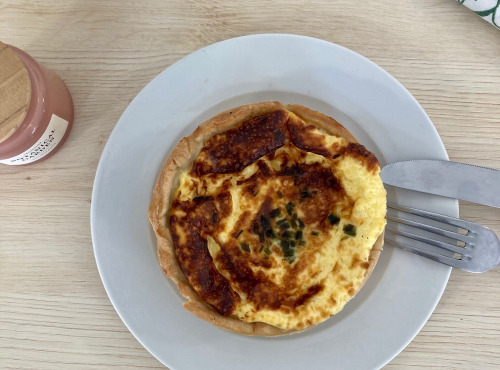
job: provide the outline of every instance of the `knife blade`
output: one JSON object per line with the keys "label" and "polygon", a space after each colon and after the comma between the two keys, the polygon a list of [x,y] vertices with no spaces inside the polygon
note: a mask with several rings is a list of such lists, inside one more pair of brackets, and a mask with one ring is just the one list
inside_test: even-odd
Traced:
{"label": "knife blade", "polygon": [[381,174],[382,180],[386,184],[398,187],[472,202],[494,207],[500,208],[500,171],[489,168],[442,160],[411,160],[388,164],[382,168]]}

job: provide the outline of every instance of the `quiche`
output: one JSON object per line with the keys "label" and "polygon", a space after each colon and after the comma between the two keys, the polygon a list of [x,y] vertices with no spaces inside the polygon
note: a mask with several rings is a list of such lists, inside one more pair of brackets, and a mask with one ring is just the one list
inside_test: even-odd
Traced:
{"label": "quiche", "polygon": [[189,136],[181,140],[168,157],[158,178],[149,209],[149,218],[157,237],[159,262],[166,276],[173,280],[186,300],[184,307],[200,318],[225,329],[242,334],[267,336],[288,334],[304,330],[320,323],[339,312],[359,290],[369,277],[381,252],[386,211],[386,193],[380,177],[380,166],[375,156],[356,140],[352,134],[334,119],[302,106],[269,101],[237,107],[221,113],[203,123]]}

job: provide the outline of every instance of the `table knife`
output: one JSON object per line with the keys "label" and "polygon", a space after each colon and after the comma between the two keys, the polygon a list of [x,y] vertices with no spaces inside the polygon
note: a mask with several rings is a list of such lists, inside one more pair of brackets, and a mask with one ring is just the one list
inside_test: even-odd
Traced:
{"label": "table knife", "polygon": [[489,206],[500,208],[500,171],[498,170],[455,162],[440,160],[410,160],[408,161],[397,162],[386,165],[381,172],[381,176],[384,183],[390,185],[398,187],[442,196],[457,199],[464,200]]}

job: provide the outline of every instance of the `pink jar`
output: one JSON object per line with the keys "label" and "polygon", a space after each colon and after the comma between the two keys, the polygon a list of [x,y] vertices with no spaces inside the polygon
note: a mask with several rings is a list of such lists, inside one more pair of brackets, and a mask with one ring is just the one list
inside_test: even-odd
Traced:
{"label": "pink jar", "polygon": [[10,165],[26,165],[46,159],[56,152],[66,140],[72,128],[74,114],[72,98],[65,84],[58,75],[42,66],[22,50],[0,42],[0,163]]}

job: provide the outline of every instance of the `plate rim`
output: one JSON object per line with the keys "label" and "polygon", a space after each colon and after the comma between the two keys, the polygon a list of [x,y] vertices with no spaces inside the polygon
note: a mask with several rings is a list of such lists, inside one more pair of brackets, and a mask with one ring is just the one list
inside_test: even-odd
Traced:
{"label": "plate rim", "polygon": [[[245,35],[223,40],[203,47],[185,56],[167,67],[150,81],[141,89],[127,106],[114,126],[102,151],[97,168],[93,184],[90,214],[91,237],[93,246],[93,250],[100,277],[108,297],[121,320],[139,343],[161,363],[167,366],[172,366],[163,361],[160,355],[156,353],[146,345],[141,337],[130,326],[116,302],[105,277],[104,267],[99,263],[96,230],[96,206],[94,201],[98,196],[98,182],[101,177],[104,170],[106,156],[112,144],[111,140],[125,123],[124,117],[131,108],[135,100],[142,94],[164,74],[170,69],[180,64],[184,63],[187,59],[195,57],[199,54],[203,53],[209,48],[219,45],[249,38],[270,38],[279,37],[305,39],[311,42],[321,43],[327,47],[333,47],[361,59],[374,67],[393,83],[397,85],[399,90],[405,94],[420,111],[427,120],[427,124],[437,138],[440,145],[439,150],[445,159],[449,160],[448,154],[441,138],[435,126],[423,108],[412,94],[407,90],[403,84],[383,68],[363,55],[341,45],[325,40],[313,37],[295,34],[279,33],[265,33]],[[428,321],[440,300],[449,280],[452,268],[448,268],[446,279],[442,282],[440,292],[432,307],[425,318],[418,327],[415,333],[408,338],[393,355],[386,359],[386,361],[378,365],[382,367],[392,360],[408,346]],[[458,202],[455,201],[454,211],[458,216]]]}

